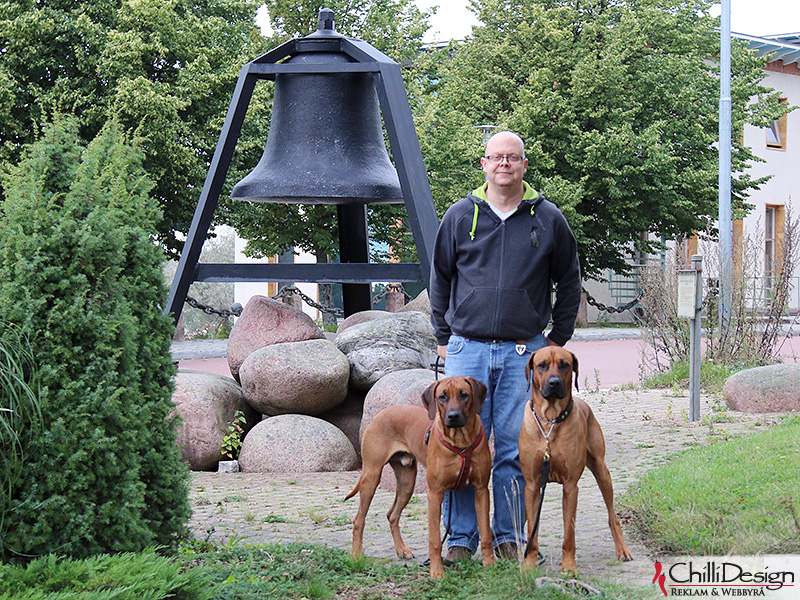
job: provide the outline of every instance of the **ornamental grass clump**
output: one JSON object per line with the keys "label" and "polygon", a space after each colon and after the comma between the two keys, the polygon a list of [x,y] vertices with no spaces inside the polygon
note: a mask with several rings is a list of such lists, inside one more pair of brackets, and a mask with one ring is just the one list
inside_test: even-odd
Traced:
{"label": "ornamental grass clump", "polygon": [[14,521],[13,514],[20,509],[16,502],[17,493],[24,480],[29,448],[40,434],[43,421],[39,399],[38,373],[29,341],[16,330],[8,329],[0,339],[0,554],[3,548],[9,526]]}
{"label": "ornamental grass clump", "polygon": [[139,550],[152,545],[171,546],[186,533],[184,524],[189,516],[187,467],[180,461],[171,402],[174,370],[170,354],[172,324],[161,314],[167,291],[163,279],[163,251],[152,241],[159,215],[148,195],[151,185],[142,168],[140,152],[111,121],[86,148],[82,147],[73,119],[57,116],[21,161],[3,180],[4,192],[0,212],[0,334],[13,328],[28,336],[39,375],[42,429],[29,443],[23,480],[16,483],[12,500],[16,510],[4,512],[3,559],[51,554],[74,557]]}

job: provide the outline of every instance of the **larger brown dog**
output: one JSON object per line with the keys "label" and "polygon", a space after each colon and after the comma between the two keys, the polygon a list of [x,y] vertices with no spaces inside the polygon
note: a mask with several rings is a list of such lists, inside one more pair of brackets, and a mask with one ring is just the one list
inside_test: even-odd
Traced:
{"label": "larger brown dog", "polygon": [[[520,464],[526,484],[525,491],[526,513],[529,533],[535,526],[539,506],[543,463],[548,457],[550,467],[548,481],[561,483],[563,487],[562,505],[563,509],[564,533],[562,549],[562,571],[576,573],[575,550],[575,522],[579,479],[587,466],[593,474],[601,491],[608,513],[609,523],[618,559],[627,561],[633,558],[624,540],[619,520],[614,510],[612,481],[605,460],[605,444],[601,428],[589,406],[582,400],[571,396],[573,376],[578,377],[578,359],[566,349],[554,346],[546,346],[532,355],[526,368],[526,375],[532,379],[531,402],[526,407],[520,438]],[[525,568],[532,568],[537,564],[538,529],[530,544],[525,560]]]}
{"label": "larger brown dog", "polygon": [[354,519],[352,555],[356,557],[363,555],[363,533],[366,515],[378,484],[383,466],[388,463],[394,470],[397,485],[394,502],[387,515],[398,558],[413,558],[413,553],[403,542],[399,528],[400,515],[413,493],[418,463],[426,467],[428,487],[428,509],[430,576],[438,579],[444,575],[441,553],[442,546],[440,533],[441,507],[445,491],[468,485],[476,487],[475,502],[484,567],[495,563],[489,519],[489,500],[488,483],[491,471],[491,458],[488,443],[479,415],[487,390],[483,383],[470,377],[448,377],[431,384],[422,394],[423,405],[398,405],[381,410],[365,429],[361,445],[363,468],[358,482],[345,500],[360,492],[359,509]]}

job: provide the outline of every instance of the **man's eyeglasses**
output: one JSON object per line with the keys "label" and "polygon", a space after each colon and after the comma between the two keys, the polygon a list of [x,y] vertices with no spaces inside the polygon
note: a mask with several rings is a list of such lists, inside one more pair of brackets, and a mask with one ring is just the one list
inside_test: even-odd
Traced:
{"label": "man's eyeglasses", "polygon": [[505,158],[510,164],[516,164],[522,161],[526,157],[514,154],[508,155],[493,154],[488,156],[482,157],[486,159],[491,163],[496,164],[502,163]]}

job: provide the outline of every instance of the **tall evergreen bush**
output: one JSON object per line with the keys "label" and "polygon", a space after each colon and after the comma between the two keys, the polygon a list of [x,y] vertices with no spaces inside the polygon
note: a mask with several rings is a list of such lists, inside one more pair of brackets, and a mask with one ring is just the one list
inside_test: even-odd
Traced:
{"label": "tall evergreen bush", "polygon": [[160,311],[167,294],[162,274],[163,255],[152,238],[160,214],[147,196],[151,185],[142,168],[140,152],[111,121],[85,149],[81,146],[73,118],[57,116],[4,182],[5,199],[0,209],[0,313],[4,326],[15,325],[30,336],[40,371],[41,409],[46,422],[28,454],[25,479],[16,492],[16,505],[4,544],[6,555],[39,555],[51,552],[78,558],[103,552],[137,551],[154,544],[171,546],[183,533],[190,512],[187,499],[188,473],[177,448],[174,418],[170,416],[174,369],[169,350],[172,328]]}

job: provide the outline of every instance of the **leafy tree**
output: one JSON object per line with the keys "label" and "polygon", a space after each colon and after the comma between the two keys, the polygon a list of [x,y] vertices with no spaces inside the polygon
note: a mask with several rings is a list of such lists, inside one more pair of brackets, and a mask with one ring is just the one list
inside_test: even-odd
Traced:
{"label": "leafy tree", "polygon": [[78,557],[105,552],[138,551],[150,545],[172,545],[183,533],[190,511],[187,499],[187,468],[180,460],[171,401],[174,370],[170,354],[172,325],[160,312],[167,292],[162,278],[164,255],[152,239],[159,211],[147,195],[152,186],[144,171],[141,150],[127,141],[120,125],[111,120],[85,149],[80,139],[77,118],[57,117],[4,180],[5,197],[0,208],[0,329],[13,328],[29,336],[39,371],[40,407],[46,421],[28,453],[27,476],[14,493],[15,509],[5,524],[6,537],[0,545],[8,555],[38,555],[51,552]]}
{"label": "leafy tree", "polygon": [[187,232],[241,65],[267,49],[254,21],[258,0],[97,0],[92,2],[13,0],[0,1],[0,169],[18,162],[25,145],[34,142],[39,123],[54,111],[76,114],[83,142],[93,139],[113,114],[127,131],[135,131],[144,153],[144,167],[155,183],[151,196],[161,210],[158,226],[159,241],[174,254],[183,247],[175,232]]}
{"label": "leafy tree", "polygon": [[[427,19],[433,11],[421,11],[413,0],[333,0],[323,4],[334,11],[336,30],[345,35],[364,40],[397,61],[413,59],[419,51],[422,38],[429,28]],[[264,4],[277,40],[308,35],[317,29],[320,4],[316,2],[289,0],[267,0]]]}
{"label": "leafy tree", "polygon": [[[440,211],[483,180],[473,164],[449,158],[448,141],[454,138],[463,149],[473,140],[469,158],[475,159],[482,153],[473,126],[489,123],[517,131],[525,140],[529,166],[526,179],[560,205],[578,239],[582,265],[587,275],[600,277],[607,267],[625,273],[631,252],[652,253],[658,246],[645,233],[669,239],[705,228],[717,212],[718,69],[712,61],[719,51],[719,37],[706,0],[628,0],[577,2],[561,0],[474,0],[473,6],[482,24],[473,30],[473,38],[449,50],[450,59],[437,64],[434,76],[422,76],[424,110],[419,125],[427,142],[427,160],[436,172],[446,163],[452,168],[442,182],[438,174],[430,179]],[[736,126],[748,121],[765,124],[786,109],[777,104],[777,95],[760,85],[763,62],[737,46],[733,90]],[[747,191],[762,184],[740,173],[753,156],[734,132],[735,203],[744,210]],[[454,194],[453,181],[461,175],[463,190]]]}

